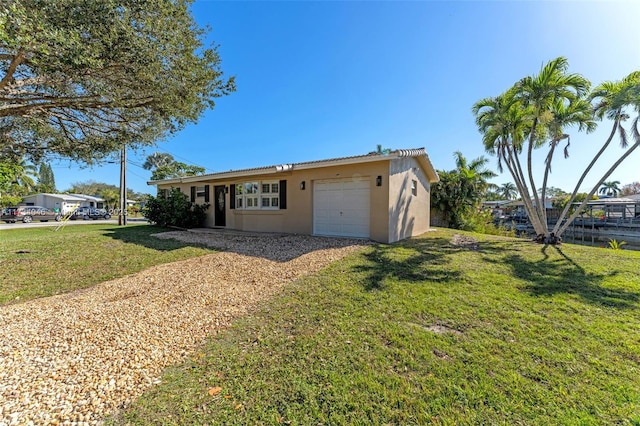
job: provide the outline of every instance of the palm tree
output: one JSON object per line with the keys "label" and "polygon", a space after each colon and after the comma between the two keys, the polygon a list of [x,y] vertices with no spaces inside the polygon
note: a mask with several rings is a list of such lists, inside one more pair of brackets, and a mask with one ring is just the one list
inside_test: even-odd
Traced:
{"label": "palm tree", "polygon": [[530,108],[524,108],[515,96],[516,92],[513,87],[499,96],[483,99],[475,103],[472,110],[476,118],[476,123],[482,134],[482,139],[486,152],[498,157],[498,169],[501,173],[505,165],[513,178],[517,189],[520,194],[532,224],[538,234],[546,228],[534,212],[534,206],[525,177],[520,158],[524,143],[531,129]]}
{"label": "palm tree", "polygon": [[507,183],[502,184],[499,189],[499,193],[504,199],[509,200],[515,199],[517,197],[518,193],[517,187],[512,183],[511,182],[507,182]]}
{"label": "palm tree", "polygon": [[492,186],[487,181],[492,178],[498,176],[492,171],[485,166],[490,161],[483,156],[474,159],[469,162],[460,151],[455,151],[454,155],[456,166],[456,170],[461,178],[460,182],[464,182],[466,187],[473,191],[473,194],[469,194],[469,197],[474,198],[485,195],[486,191]]}
{"label": "palm tree", "polygon": [[117,190],[105,188],[100,190],[98,195],[105,200],[107,207],[111,209],[116,209],[119,198],[119,194]]}
{"label": "palm tree", "polygon": [[[531,115],[531,128],[529,132],[527,147],[527,164],[528,178],[535,201],[539,216],[542,222],[546,224],[546,213],[544,202],[540,202],[533,176],[532,157],[533,149],[539,147],[547,138],[550,122],[549,117],[554,117],[559,109],[582,101],[590,86],[589,80],[578,74],[567,74],[568,62],[565,57],[558,57],[545,65],[537,75],[523,78],[516,84],[515,95],[524,108],[528,108]],[[560,123],[556,122],[555,125],[560,127],[554,129],[555,135],[551,136],[552,141],[558,136],[563,134],[562,127],[569,123]],[[581,116],[581,120],[590,120],[590,116]],[[557,142],[551,142],[554,149]],[[550,166],[550,157],[548,162]],[[544,188],[542,193],[544,197]]]}
{"label": "palm tree", "polygon": [[590,95],[590,99],[597,102],[594,106],[594,114],[597,119],[607,118],[613,121],[611,132],[603,145],[584,171],[577,183],[571,196],[560,217],[565,217],[577,194],[578,190],[586,176],[610,144],[616,134],[619,135],[621,147],[627,151],[620,157],[600,179],[580,205],[562,225],[562,220],[558,221],[553,231],[557,235],[561,235],[584,207],[589,199],[593,196],[600,186],[610,175],[640,144],[640,132],[638,128],[640,114],[636,117],[632,124],[632,133],[635,143],[629,147],[627,134],[621,123],[630,118],[626,111],[629,107],[633,107],[636,111],[640,113],[640,71],[635,71],[618,82],[606,82],[596,87]]}
{"label": "palm tree", "polygon": [[168,166],[174,163],[175,161],[174,157],[170,154],[166,153],[155,152],[148,156],[145,162],[142,167],[146,170],[150,170]]}
{"label": "palm tree", "polygon": [[602,184],[598,191],[601,195],[613,196],[617,196],[621,190],[619,186],[620,185],[620,181],[610,181],[602,183]]}
{"label": "palm tree", "polygon": [[36,180],[38,176],[37,170],[35,165],[28,163],[23,159],[21,159],[14,169],[15,173],[13,180],[11,192],[17,195],[30,194],[36,186]]}
{"label": "palm tree", "polygon": [[455,151],[454,155],[456,167],[458,171],[463,173],[470,178],[476,178],[481,180],[485,185],[487,180],[497,176],[493,171],[489,170],[485,165],[490,161],[483,156],[481,156],[469,162],[460,151]]}
{"label": "palm tree", "polygon": [[[579,131],[591,132],[596,126],[587,94],[590,84],[588,80],[579,74],[567,73],[568,61],[561,57],[547,63],[537,75],[523,78],[511,88],[498,97],[484,99],[476,103],[473,108],[477,125],[483,136],[483,142],[486,151],[498,156],[499,171],[506,165],[514,180],[515,185],[521,196],[536,234],[551,235],[547,225],[545,203],[541,201],[546,199],[548,178],[556,148],[565,140],[564,156],[568,156],[568,150],[570,139],[565,129],[571,126],[577,127]],[[538,190],[533,175],[532,151],[548,143],[542,184]],[[560,235],[557,226],[563,226],[563,220],[559,220],[553,233]],[[526,164],[519,159],[526,151]],[[560,216],[566,217],[568,209]]]}

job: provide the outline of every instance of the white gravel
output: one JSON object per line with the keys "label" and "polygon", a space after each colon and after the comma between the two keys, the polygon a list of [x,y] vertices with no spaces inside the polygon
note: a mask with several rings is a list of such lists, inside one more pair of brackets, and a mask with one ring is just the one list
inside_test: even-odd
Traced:
{"label": "white gravel", "polygon": [[0,307],[0,425],[56,424],[99,425],[105,416],[125,407],[149,387],[159,382],[163,368],[179,361],[205,342],[206,337],[214,334],[298,277],[311,274],[358,249],[364,241],[285,235],[261,235],[178,231],[156,235],[160,238],[173,238],[222,248],[227,251],[154,267],[77,292]]}

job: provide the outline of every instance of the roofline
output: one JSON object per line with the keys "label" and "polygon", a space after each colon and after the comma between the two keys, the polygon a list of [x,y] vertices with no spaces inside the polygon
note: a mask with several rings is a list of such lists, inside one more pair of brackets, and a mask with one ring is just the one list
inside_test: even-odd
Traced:
{"label": "roofline", "polygon": [[222,172],[161,180],[151,180],[146,183],[150,185],[199,182],[205,180],[217,180],[238,178],[260,174],[276,174],[289,171],[311,169],[323,167],[327,167],[383,161],[388,161],[399,158],[408,157],[412,157],[416,158],[427,176],[430,182],[434,183],[439,181],[439,177],[428,156],[424,148],[418,148],[416,149],[399,149],[386,154],[370,154],[322,160],[288,164],[284,164]]}
{"label": "roofline", "polygon": [[35,193],[37,194],[32,194],[21,197],[23,198],[32,197],[34,196],[43,195],[55,198],[64,199],[62,200],[80,201],[84,201],[86,200],[73,194],[65,194],[43,193]]}

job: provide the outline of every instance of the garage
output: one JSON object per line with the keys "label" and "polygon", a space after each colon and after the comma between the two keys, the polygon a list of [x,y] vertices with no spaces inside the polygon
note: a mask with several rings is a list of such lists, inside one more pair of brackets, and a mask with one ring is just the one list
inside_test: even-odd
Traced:
{"label": "garage", "polygon": [[318,235],[370,238],[370,183],[368,179],[359,180],[347,179],[341,180],[333,179],[315,181],[313,189],[313,234]]}

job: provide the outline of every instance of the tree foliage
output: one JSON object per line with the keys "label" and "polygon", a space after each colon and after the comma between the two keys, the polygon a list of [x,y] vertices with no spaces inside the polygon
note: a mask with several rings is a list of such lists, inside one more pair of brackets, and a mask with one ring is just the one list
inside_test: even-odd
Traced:
{"label": "tree foliage", "polygon": [[206,217],[206,211],[211,205],[191,203],[188,196],[175,188],[168,193],[166,198],[161,196],[155,197],[149,197],[142,212],[143,216],[153,223],[159,226],[175,226],[183,228],[193,228],[202,226]]}
{"label": "tree foliage", "polygon": [[143,169],[152,170],[151,180],[160,180],[180,177],[200,175],[205,172],[205,168],[199,166],[191,165],[181,162],[175,161],[172,155],[165,153],[160,153],[156,152],[148,157],[143,165]]}
{"label": "tree foliage", "polygon": [[478,211],[488,186],[487,179],[494,178],[496,174],[486,168],[487,159],[483,157],[476,158],[470,162],[457,150],[454,154],[456,165],[456,169],[449,171],[440,170],[438,173],[440,180],[432,186],[431,195],[431,205],[452,228],[462,229],[472,216]]}
{"label": "tree foliage", "polygon": [[53,171],[51,167],[48,163],[42,162],[39,167],[38,174],[37,191],[44,193],[56,193],[56,188],[55,179]]}
{"label": "tree foliage", "polygon": [[624,196],[638,194],[640,194],[640,182],[637,181],[632,183],[623,185],[619,195]]}
{"label": "tree foliage", "polygon": [[17,163],[0,162],[0,207],[6,207],[18,204],[21,201],[22,197],[14,193],[16,188],[15,189],[16,176],[21,172],[20,167]]}
{"label": "tree foliage", "polygon": [[[640,134],[638,127],[640,115],[636,117],[631,126],[634,143],[630,145],[622,123],[630,117],[629,110],[640,111],[640,72],[634,72],[618,82],[605,82],[589,92],[590,82],[579,74],[568,73],[568,61],[561,57],[546,63],[537,75],[523,78],[501,95],[480,100],[473,107],[477,125],[483,136],[483,143],[486,151],[497,156],[500,172],[505,165],[513,178],[536,233],[547,238],[561,235],[584,207],[580,206],[567,220],[569,210],[586,176],[610,144],[616,133],[620,136],[621,146],[625,151],[610,167],[587,195],[583,203],[587,202],[610,175],[640,144]],[[606,118],[614,122],[609,136],[580,177],[567,203],[553,229],[548,229],[545,205],[547,194],[547,182],[556,151],[561,142],[565,142],[563,153],[566,158],[569,154],[570,135],[565,131],[570,127],[589,132],[595,129],[597,121]],[[534,179],[532,159],[532,151],[546,146],[545,164],[541,184]]]}
{"label": "tree foliage", "polygon": [[516,186],[511,182],[507,182],[503,184],[502,184],[498,190],[500,195],[506,200],[511,200],[516,198],[518,194],[518,191]]}
{"label": "tree foliage", "polygon": [[598,191],[599,194],[609,196],[616,196],[620,193],[621,189],[619,186],[620,185],[620,181],[608,181],[602,183]]}
{"label": "tree foliage", "polygon": [[[84,182],[76,182],[72,183],[70,188],[65,191],[66,192],[74,194],[82,194],[94,196],[98,196],[102,198],[109,199],[109,205],[114,205],[119,199],[119,187],[115,185],[101,182],[97,182],[93,180],[89,180]],[[138,193],[127,187],[127,199],[139,200],[146,197],[147,194]],[[116,194],[113,201],[110,200],[114,192]]]}
{"label": "tree foliage", "polygon": [[56,153],[72,159],[93,163],[126,145],[134,147],[147,146],[197,120],[206,109],[215,107],[215,99],[235,91],[234,77],[225,78],[221,69],[217,46],[205,47],[204,42],[205,32],[197,26],[190,12],[191,0],[10,0],[0,4],[0,157],[19,158],[25,156],[36,161],[47,153]]}
{"label": "tree foliage", "polygon": [[36,188],[36,180],[38,176],[35,166],[23,159],[18,160],[20,161],[14,162],[10,161],[0,162],[0,194],[4,196],[10,196],[18,198],[18,203],[23,196],[33,193]]}

